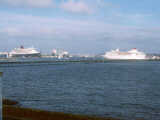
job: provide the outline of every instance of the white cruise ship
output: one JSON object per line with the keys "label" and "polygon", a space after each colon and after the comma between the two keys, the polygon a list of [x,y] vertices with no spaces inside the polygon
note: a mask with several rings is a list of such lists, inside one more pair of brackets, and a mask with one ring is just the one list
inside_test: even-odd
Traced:
{"label": "white cruise ship", "polygon": [[0,58],[8,58],[9,57],[9,53],[7,52],[0,52]]}
{"label": "white cruise ship", "polygon": [[120,49],[112,50],[110,51],[105,53],[103,56],[105,58],[110,59],[125,60],[133,60],[131,59],[135,60],[140,59],[138,60],[142,59],[146,59],[146,54],[137,50],[135,47],[134,49],[132,49],[126,52],[122,52],[118,50]]}
{"label": "white cruise ship", "polygon": [[35,48],[24,48],[22,45],[20,48],[16,48],[9,53],[9,57],[40,57],[41,55],[40,51],[39,53]]}

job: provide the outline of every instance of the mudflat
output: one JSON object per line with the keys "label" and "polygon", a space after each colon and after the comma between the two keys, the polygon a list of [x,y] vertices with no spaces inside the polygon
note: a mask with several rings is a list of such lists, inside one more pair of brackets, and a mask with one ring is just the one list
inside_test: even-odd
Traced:
{"label": "mudflat", "polygon": [[81,115],[76,115],[67,113],[59,112],[54,112],[41,110],[28,108],[24,108],[19,106],[15,106],[19,103],[17,101],[5,100],[3,100],[3,120],[117,120],[119,119],[109,118],[101,118],[89,116]]}

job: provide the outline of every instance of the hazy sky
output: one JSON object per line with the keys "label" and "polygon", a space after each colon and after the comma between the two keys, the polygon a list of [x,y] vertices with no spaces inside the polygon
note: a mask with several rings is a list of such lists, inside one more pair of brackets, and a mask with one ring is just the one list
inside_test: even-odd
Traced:
{"label": "hazy sky", "polygon": [[158,0],[0,0],[0,51],[9,51],[14,48],[23,45],[26,47],[34,46],[44,53],[50,53],[53,48],[62,48],[72,53],[80,53],[78,54],[88,53],[92,54],[96,53],[102,53],[111,49],[119,48],[122,50],[127,50],[133,48],[137,48],[145,52],[150,52],[160,53],[160,1]]}

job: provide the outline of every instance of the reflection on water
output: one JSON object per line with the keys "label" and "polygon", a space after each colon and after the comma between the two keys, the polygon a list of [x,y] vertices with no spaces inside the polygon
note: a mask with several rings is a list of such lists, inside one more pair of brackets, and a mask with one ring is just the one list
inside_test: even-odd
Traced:
{"label": "reflection on water", "polygon": [[71,113],[85,114],[106,117],[116,117],[129,120],[139,119],[150,120],[159,120],[160,116],[160,74],[159,75],[160,67],[160,62],[156,61],[101,61],[93,62],[93,60],[83,61],[80,60],[79,62],[66,62],[62,61],[56,62],[38,62],[24,63],[0,64],[0,70],[4,72],[3,79],[3,95],[7,98],[13,99],[19,101],[22,106],[29,107],[44,109],[44,110],[59,111]]}

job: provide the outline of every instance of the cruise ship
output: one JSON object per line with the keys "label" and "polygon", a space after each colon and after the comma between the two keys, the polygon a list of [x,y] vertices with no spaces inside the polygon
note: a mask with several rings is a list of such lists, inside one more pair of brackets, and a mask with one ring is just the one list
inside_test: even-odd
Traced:
{"label": "cruise ship", "polygon": [[0,58],[8,58],[9,57],[9,53],[7,52],[0,52]]}
{"label": "cruise ship", "polygon": [[39,53],[35,48],[24,48],[22,45],[20,48],[16,48],[9,53],[9,57],[40,57],[41,55],[40,51]]}
{"label": "cruise ship", "polygon": [[106,52],[103,56],[105,58],[110,59],[125,60],[133,60],[131,59],[135,60],[140,59],[138,60],[142,59],[146,59],[146,54],[137,50],[138,49],[134,48],[126,52],[122,52],[118,49],[109,51],[110,52]]}

